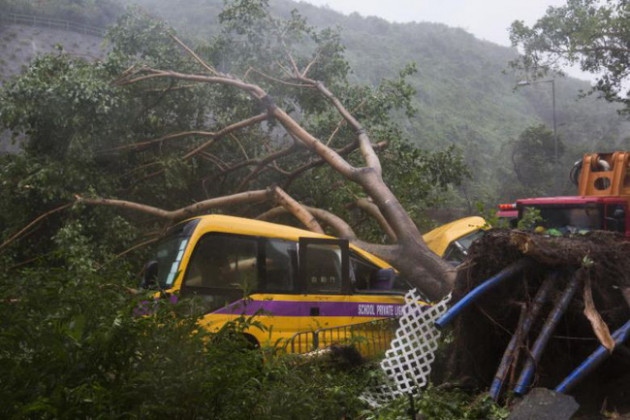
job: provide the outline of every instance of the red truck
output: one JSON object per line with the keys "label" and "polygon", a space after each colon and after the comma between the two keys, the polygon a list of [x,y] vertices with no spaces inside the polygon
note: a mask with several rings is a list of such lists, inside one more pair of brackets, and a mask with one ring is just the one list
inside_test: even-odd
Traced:
{"label": "red truck", "polygon": [[498,216],[510,219],[514,222],[522,219],[527,209],[537,209],[541,218],[535,224],[547,230],[554,229],[564,233],[573,233],[578,231],[599,229],[619,232],[630,238],[630,224],[628,208],[630,201],[630,152],[617,151],[613,153],[598,153],[585,155],[583,159],[575,164],[571,172],[571,178],[578,187],[578,195],[519,199],[513,204],[500,204]]}

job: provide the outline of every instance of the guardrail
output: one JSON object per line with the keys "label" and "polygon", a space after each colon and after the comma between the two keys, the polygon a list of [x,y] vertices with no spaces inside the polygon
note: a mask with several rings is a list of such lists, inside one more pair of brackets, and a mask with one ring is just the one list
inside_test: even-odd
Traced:
{"label": "guardrail", "polygon": [[98,37],[104,37],[106,32],[106,28],[80,24],[72,21],[44,16],[10,12],[4,10],[0,10],[0,22],[19,24],[65,30]]}
{"label": "guardrail", "polygon": [[388,349],[391,341],[395,336],[396,329],[398,328],[398,318],[388,318],[385,319],[337,327],[321,328],[314,331],[302,332],[296,334],[288,340],[285,349],[291,353],[305,353],[335,345],[353,345],[363,356],[376,356]]}

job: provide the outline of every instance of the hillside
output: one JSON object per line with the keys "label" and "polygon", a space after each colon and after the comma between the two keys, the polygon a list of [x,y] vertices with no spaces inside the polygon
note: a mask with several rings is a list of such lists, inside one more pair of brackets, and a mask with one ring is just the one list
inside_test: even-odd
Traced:
{"label": "hillside", "polygon": [[[512,198],[517,193],[510,186],[514,178],[511,160],[511,142],[528,126],[543,123],[550,127],[553,120],[551,90],[549,84],[540,84],[514,90],[518,77],[507,70],[507,62],[517,54],[514,50],[477,39],[466,31],[432,23],[393,24],[376,17],[346,16],[328,9],[286,0],[271,1],[274,12],[281,15],[296,7],[314,26],[338,27],[347,48],[346,53],[354,72],[352,79],[359,83],[376,83],[382,78],[394,76],[406,63],[415,62],[419,71],[409,79],[417,91],[414,103],[419,112],[411,120],[401,117],[401,123],[406,127],[409,139],[420,147],[436,149],[455,144],[462,150],[473,173],[473,179],[454,195],[453,206],[471,208],[474,201],[481,200],[489,203]],[[579,91],[589,89],[588,82],[567,78],[556,78],[556,113],[559,137],[568,150],[558,168],[558,179],[566,180],[569,166],[585,152],[608,150],[629,146],[625,141],[630,132],[627,122],[616,114],[617,107],[592,96],[578,100]],[[2,77],[28,60],[30,52],[51,50],[57,42],[69,51],[76,49],[78,54],[95,55],[96,41],[68,32],[39,29],[11,29],[4,24],[0,29],[4,41],[0,52]],[[163,17],[189,38],[208,37],[217,31],[217,16],[222,7],[222,0],[136,0],[132,2]],[[571,186],[563,184],[564,191],[571,192]]]}
{"label": "hillside", "polygon": [[[509,187],[514,180],[511,158],[511,142],[528,126],[541,123],[551,127],[553,120],[551,90],[547,83],[514,90],[520,77],[507,70],[509,61],[516,56],[516,50],[480,40],[463,30],[433,23],[391,23],[377,17],[363,17],[355,13],[347,16],[328,9],[288,0],[272,0],[270,4],[277,15],[286,15],[293,9],[298,9],[312,25],[320,27],[337,27],[347,48],[346,54],[354,73],[354,80],[361,83],[376,83],[382,78],[395,76],[404,65],[411,62],[417,63],[418,73],[409,78],[417,91],[414,103],[419,113],[411,120],[400,118],[408,130],[410,139],[420,147],[434,149],[454,144],[462,148],[473,173],[473,180],[454,194],[453,205],[473,209],[473,202],[479,200],[489,203],[513,198],[519,192]],[[556,113],[559,140],[566,144],[567,152],[558,166],[558,188],[569,194],[574,189],[568,182],[568,169],[585,152],[629,147],[625,140],[630,134],[630,125],[617,114],[617,106],[591,96],[579,100],[579,92],[589,90],[589,82],[559,76],[556,80]],[[138,4],[165,18],[177,28],[192,37],[211,36],[217,29],[217,15],[223,5],[220,0],[165,1],[161,0],[134,0],[129,3]]]}
{"label": "hillside", "polygon": [[[58,52],[60,48],[69,54],[91,60],[103,56],[105,51],[102,38],[74,31],[56,29],[44,26],[17,24],[10,22],[10,16],[7,12],[0,21],[0,87],[14,76],[18,75],[27,64],[37,55]],[[0,154],[19,151],[19,146],[13,143],[8,132],[0,133]],[[43,19],[42,24],[47,23]]]}

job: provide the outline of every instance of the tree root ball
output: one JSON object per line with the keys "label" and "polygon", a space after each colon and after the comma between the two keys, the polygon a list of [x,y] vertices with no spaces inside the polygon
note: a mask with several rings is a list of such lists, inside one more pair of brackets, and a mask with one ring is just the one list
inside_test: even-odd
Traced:
{"label": "tree root ball", "polygon": [[[544,278],[554,271],[559,273],[550,296],[527,336],[516,351],[516,361],[508,372],[505,390],[511,390],[516,381],[545,320],[571,277],[580,269],[581,276],[588,276],[591,281],[595,307],[612,332],[623,325],[630,317],[630,307],[622,293],[622,289],[630,287],[630,242],[615,233],[597,231],[584,235],[565,237],[552,237],[529,232],[492,229],[471,247],[468,259],[459,269],[452,302],[458,301],[472,289],[510,264],[524,257],[530,257],[531,263],[523,273],[508,280],[486,294],[462,313],[455,323],[446,377],[450,381],[458,381],[479,389],[487,389],[491,384],[508,343],[517,327],[520,316],[531,308],[533,299]],[[600,345],[591,325],[584,315],[583,280],[552,336],[537,367],[534,381],[530,386],[554,388],[590,354]],[[606,399],[609,409],[630,404],[630,369],[630,362],[624,348],[614,352],[610,358],[580,384],[572,393],[581,404],[601,405]]]}

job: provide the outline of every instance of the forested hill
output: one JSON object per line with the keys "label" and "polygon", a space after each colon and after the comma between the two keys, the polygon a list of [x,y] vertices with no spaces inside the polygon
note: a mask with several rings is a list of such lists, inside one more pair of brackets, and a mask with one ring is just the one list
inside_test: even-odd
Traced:
{"label": "forested hill", "polygon": [[[401,121],[408,129],[409,139],[421,147],[435,149],[454,144],[462,149],[475,177],[456,195],[468,197],[467,203],[462,202],[455,204],[460,206],[479,199],[489,202],[513,197],[522,193],[514,176],[511,157],[512,143],[526,127],[542,123],[552,127],[551,84],[544,83],[513,90],[519,77],[508,70],[508,62],[517,55],[515,50],[480,40],[463,30],[432,23],[393,24],[377,17],[363,17],[357,14],[346,16],[328,9],[286,0],[270,0],[274,13],[284,15],[296,8],[315,26],[338,27],[347,48],[346,53],[353,70],[353,81],[364,83],[377,83],[381,78],[395,76],[406,63],[415,62],[419,71],[409,79],[417,91],[414,101],[419,113],[411,119],[401,117]],[[616,112],[616,107],[593,97],[577,100],[579,91],[589,89],[589,83],[574,79],[556,78],[556,111],[559,137],[566,147],[558,171],[558,178],[566,179],[570,164],[587,151],[613,150],[630,146],[625,140],[630,133],[627,123]],[[124,0],[125,4],[135,3],[167,20],[179,31],[190,38],[211,36],[218,29],[218,14],[223,6],[222,0]],[[2,0],[0,4],[31,4],[35,2]],[[110,11],[117,8],[117,2],[108,0]],[[62,0],[50,3],[67,3]],[[571,187],[564,185],[568,193]]]}
{"label": "forested hill", "polygon": [[[417,91],[414,101],[419,113],[409,121],[401,119],[408,127],[410,138],[421,147],[438,148],[455,143],[463,150],[475,177],[461,196],[474,197],[463,205],[479,199],[488,202],[515,197],[523,193],[520,186],[515,187],[511,157],[512,143],[526,127],[541,123],[553,127],[551,85],[543,83],[514,90],[520,77],[508,69],[508,62],[516,56],[516,50],[477,39],[465,30],[434,23],[391,23],[376,17],[364,17],[354,13],[347,16],[329,9],[287,0],[270,0],[276,14],[283,15],[296,8],[314,26],[339,28],[357,82],[377,83],[381,78],[395,76],[406,63],[415,62],[419,71],[409,79]],[[573,187],[567,184],[569,167],[585,152],[617,149],[630,146],[625,140],[630,134],[630,126],[616,113],[617,107],[591,96],[578,101],[579,92],[589,90],[589,82],[560,76],[556,80],[556,112],[559,139],[567,145],[556,175],[565,192],[570,193]],[[221,0],[132,0],[171,21],[177,28],[199,36],[209,35],[215,30],[222,5]]]}

